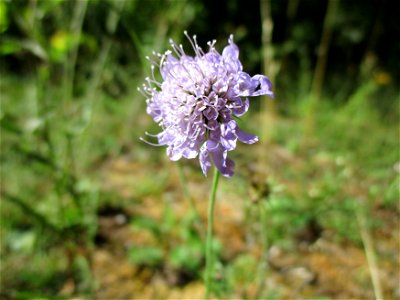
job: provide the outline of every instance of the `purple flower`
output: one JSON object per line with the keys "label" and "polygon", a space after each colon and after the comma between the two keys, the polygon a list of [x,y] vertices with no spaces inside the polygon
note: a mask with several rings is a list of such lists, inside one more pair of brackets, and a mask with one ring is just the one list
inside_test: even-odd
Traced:
{"label": "purple flower", "polygon": [[[229,39],[229,44],[224,49],[221,56],[214,47],[215,40],[208,43],[209,49],[206,54],[197,44],[196,35],[191,39],[185,32],[195,51],[195,57],[188,56],[184,51],[182,46],[170,41],[173,52],[168,50],[163,54],[156,54],[160,63],[152,62],[152,78],[146,78],[146,83],[141,90],[147,99],[147,112],[161,127],[162,131],[153,137],[158,137],[158,145],[167,146],[167,154],[171,160],[178,160],[183,157],[190,159],[199,157],[200,165],[205,176],[213,163],[224,176],[231,177],[234,172],[234,162],[228,158],[228,152],[235,149],[238,140],[244,143],[252,144],[258,141],[258,137],[242,131],[234,119],[246,113],[249,107],[249,101],[247,97],[263,95],[273,96],[271,81],[265,75],[256,75],[252,77],[243,70],[239,57],[239,48],[234,44],[232,34]],[[163,82],[156,81],[154,74],[155,64],[159,68]]]}

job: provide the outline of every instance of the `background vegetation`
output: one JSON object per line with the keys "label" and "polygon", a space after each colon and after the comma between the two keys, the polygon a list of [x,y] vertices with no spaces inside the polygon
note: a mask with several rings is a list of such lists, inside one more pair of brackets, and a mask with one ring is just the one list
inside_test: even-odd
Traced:
{"label": "background vegetation", "polygon": [[389,1],[324,1],[314,0],[264,1],[60,0],[0,0],[1,202],[1,299],[45,299],[78,297],[106,299],[129,298],[203,298],[204,240],[206,202],[210,181],[201,174],[197,161],[182,161],[179,165],[168,160],[163,149],[151,147],[138,141],[145,131],[158,132],[157,126],[145,112],[145,99],[136,91],[151,70],[146,55],[167,50],[169,37],[189,48],[182,31],[197,34],[200,46],[213,39],[218,39],[217,48],[222,50],[230,34],[234,34],[243,65],[250,74],[265,73],[272,79],[276,96],[274,101],[261,98],[252,100],[251,110],[243,120],[243,126],[261,136],[261,142],[252,146],[240,145],[232,155],[237,164],[235,178],[222,180],[217,198],[215,251],[218,257],[214,291],[221,298],[278,299],[299,297],[319,299],[352,298],[399,298],[399,131],[400,25],[395,4]]}

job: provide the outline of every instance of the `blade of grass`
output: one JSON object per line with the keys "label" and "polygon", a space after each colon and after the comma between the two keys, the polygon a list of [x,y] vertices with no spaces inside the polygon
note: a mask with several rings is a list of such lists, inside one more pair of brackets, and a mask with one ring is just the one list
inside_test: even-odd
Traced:
{"label": "blade of grass", "polygon": [[376,255],[374,250],[372,238],[369,231],[368,231],[366,222],[366,218],[364,214],[358,206],[355,210],[362,240],[367,261],[370,274],[375,297],[377,299],[384,299],[382,289],[381,283],[379,277],[379,270]]}
{"label": "blade of grass", "polygon": [[328,53],[331,42],[334,22],[340,1],[338,0],[329,0],[327,9],[326,14],[324,19],[323,28],[321,39],[318,49],[318,56],[311,87],[308,111],[305,117],[305,136],[306,140],[313,135],[314,131],[315,121],[315,115],[321,94],[322,89],[323,85],[326,68]]}

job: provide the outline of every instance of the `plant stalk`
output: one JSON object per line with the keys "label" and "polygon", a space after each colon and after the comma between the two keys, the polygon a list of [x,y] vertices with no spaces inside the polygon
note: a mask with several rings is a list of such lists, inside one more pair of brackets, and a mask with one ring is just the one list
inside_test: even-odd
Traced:
{"label": "plant stalk", "polygon": [[213,180],[211,192],[208,205],[208,224],[207,228],[206,247],[206,272],[205,276],[206,290],[206,299],[209,299],[211,288],[212,280],[213,264],[212,241],[214,212],[216,193],[218,185],[219,177],[220,174],[216,167],[214,169]]}

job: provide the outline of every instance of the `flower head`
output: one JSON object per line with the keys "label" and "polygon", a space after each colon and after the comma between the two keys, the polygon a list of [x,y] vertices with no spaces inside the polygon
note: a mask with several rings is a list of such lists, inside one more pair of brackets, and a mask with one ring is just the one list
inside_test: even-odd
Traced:
{"label": "flower head", "polygon": [[[187,55],[184,51],[182,45],[177,45],[171,40],[172,51],[167,51],[163,54],[155,54],[159,59],[159,63],[152,61],[152,78],[146,78],[146,83],[141,90],[147,99],[147,113],[161,126],[162,131],[155,136],[158,140],[158,145],[167,146],[167,154],[171,160],[178,161],[181,157],[192,159],[198,156],[203,173],[206,175],[213,163],[224,176],[232,176],[234,172],[234,162],[227,156],[228,152],[235,149],[238,140],[244,143],[252,144],[258,141],[258,137],[241,130],[234,117],[239,117],[246,113],[249,107],[249,101],[247,97],[263,95],[273,96],[271,81],[265,75],[256,75],[252,77],[243,70],[239,57],[239,50],[231,35],[228,41],[229,43],[223,50],[221,55],[214,47],[215,40],[208,43],[209,49],[206,54],[197,44],[195,35],[192,40],[185,32],[195,51],[195,57]],[[159,83],[155,78],[154,73],[155,65],[158,66],[163,80]]]}

